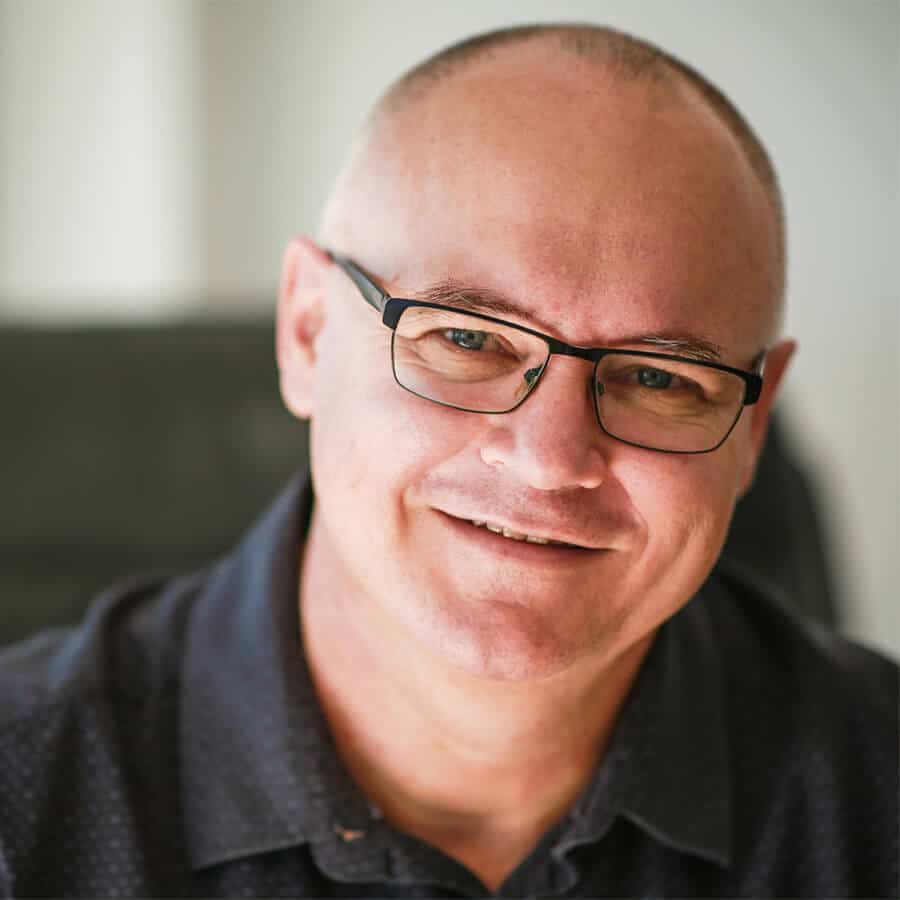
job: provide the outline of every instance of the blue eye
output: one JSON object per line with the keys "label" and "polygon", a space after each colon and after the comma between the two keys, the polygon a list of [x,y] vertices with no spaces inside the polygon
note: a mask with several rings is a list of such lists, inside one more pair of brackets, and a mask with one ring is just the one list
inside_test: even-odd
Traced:
{"label": "blue eye", "polygon": [[670,387],[673,378],[672,374],[658,369],[650,368],[642,368],[637,373],[637,379],[639,384],[643,387],[650,389],[664,389]]}
{"label": "blue eye", "polygon": [[450,329],[447,334],[450,341],[465,350],[482,350],[488,337],[487,333],[482,331],[458,329]]}

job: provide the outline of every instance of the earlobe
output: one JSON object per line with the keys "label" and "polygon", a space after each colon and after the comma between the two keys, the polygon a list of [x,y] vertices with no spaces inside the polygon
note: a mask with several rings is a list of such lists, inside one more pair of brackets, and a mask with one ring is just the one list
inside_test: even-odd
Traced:
{"label": "earlobe", "polygon": [[752,416],[749,435],[750,443],[748,460],[741,482],[740,496],[744,495],[750,488],[755,473],[756,465],[763,448],[774,402],[778,394],[789,363],[798,346],[794,340],[784,340],[775,344],[767,354],[763,374],[763,388],[759,400],[751,407],[745,408]]}
{"label": "earlobe", "polygon": [[308,238],[298,237],[289,242],[284,252],[278,302],[276,333],[276,351],[283,402],[292,413],[301,418],[312,416],[318,339],[324,326],[326,277],[331,261],[329,256]]}

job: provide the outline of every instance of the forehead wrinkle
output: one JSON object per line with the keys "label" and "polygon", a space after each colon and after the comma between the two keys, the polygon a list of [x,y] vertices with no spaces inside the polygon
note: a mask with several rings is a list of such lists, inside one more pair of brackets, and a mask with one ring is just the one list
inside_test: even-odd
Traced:
{"label": "forehead wrinkle", "polygon": [[503,317],[511,317],[526,322],[532,327],[550,333],[556,330],[549,321],[528,311],[519,303],[501,291],[469,284],[453,279],[444,279],[415,292],[415,298],[423,301],[443,304],[468,311],[485,313]]}

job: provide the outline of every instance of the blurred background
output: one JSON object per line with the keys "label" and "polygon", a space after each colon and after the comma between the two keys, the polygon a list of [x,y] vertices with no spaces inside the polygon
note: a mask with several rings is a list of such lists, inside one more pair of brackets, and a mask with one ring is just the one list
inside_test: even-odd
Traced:
{"label": "blurred background", "polygon": [[[657,42],[707,75],[735,101],[767,144],[783,182],[789,220],[789,333],[801,343],[783,402],[784,442],[802,464],[823,514],[822,547],[842,604],[842,629],[900,656],[900,324],[898,318],[900,219],[900,5],[894,0],[762,0],[752,2],[633,0],[458,0],[451,4],[349,0],[194,2],[190,0],[0,0],[0,613],[23,633],[36,605],[47,602],[49,620],[66,621],[97,583],[147,566],[175,567],[226,547],[236,520],[249,521],[305,452],[305,433],[279,407],[271,348],[271,324],[281,251],[291,234],[313,231],[329,185],[366,110],[390,81],[429,53],[473,32],[515,23],[573,19],[609,24]],[[774,524],[785,514],[782,503],[765,507]]]}

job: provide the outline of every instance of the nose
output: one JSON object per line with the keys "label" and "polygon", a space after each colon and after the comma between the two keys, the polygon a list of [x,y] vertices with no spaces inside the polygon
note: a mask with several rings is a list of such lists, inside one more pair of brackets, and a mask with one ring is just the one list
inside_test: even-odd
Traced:
{"label": "nose", "polygon": [[540,382],[522,405],[512,412],[492,417],[480,450],[482,460],[491,467],[503,468],[534,489],[550,491],[579,487],[588,489],[598,487],[607,478],[609,438],[604,434],[597,423],[592,392],[593,366],[587,361],[553,356]]}

